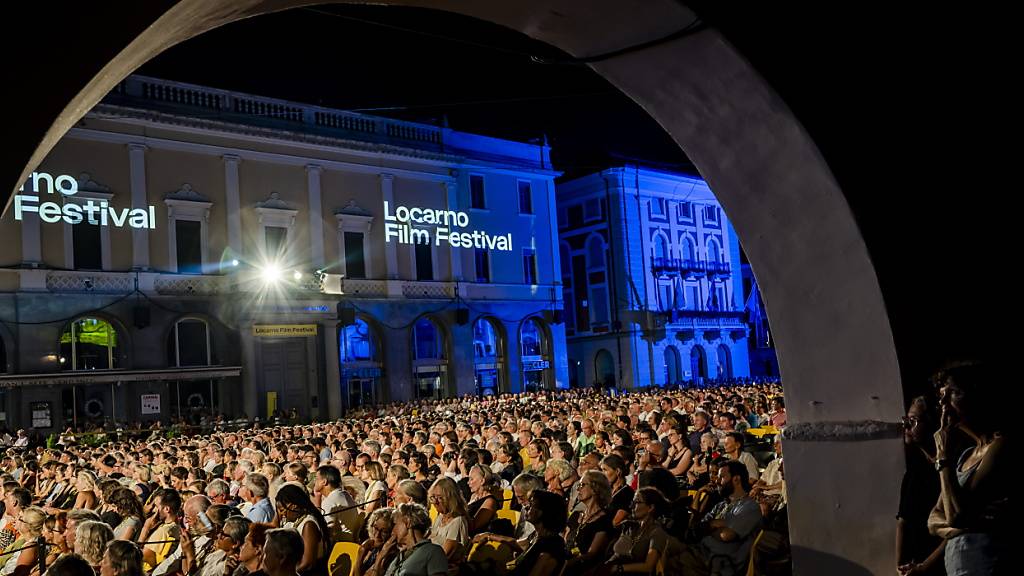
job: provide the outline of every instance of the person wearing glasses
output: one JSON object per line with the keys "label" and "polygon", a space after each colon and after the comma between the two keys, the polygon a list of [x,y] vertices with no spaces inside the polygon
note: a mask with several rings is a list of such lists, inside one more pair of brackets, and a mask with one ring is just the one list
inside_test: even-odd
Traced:
{"label": "person wearing glasses", "polygon": [[430,528],[430,540],[435,544],[442,547],[450,565],[457,565],[463,557],[469,542],[469,523],[466,505],[454,480],[448,477],[441,477],[432,485],[428,494],[428,498],[431,504],[437,511],[437,515]]}
{"label": "person wearing glasses", "polygon": [[664,467],[675,476],[685,476],[692,465],[693,461],[693,454],[691,449],[688,444],[687,435],[687,429],[684,423],[680,422],[673,426],[668,433],[669,447]]}
{"label": "person wearing glasses", "polygon": [[566,530],[566,544],[571,554],[564,571],[565,576],[582,575],[599,563],[603,556],[608,545],[615,533],[611,517],[606,510],[611,500],[611,487],[605,475],[596,470],[587,471],[578,483],[578,498],[585,508],[575,524]]}
{"label": "person wearing glasses", "polygon": [[[560,495],[541,489],[535,489],[530,494],[528,502],[523,511],[530,523],[536,528],[537,534],[536,540],[524,551],[513,559],[514,568],[509,572],[509,576],[545,576],[551,574],[558,574],[564,565],[566,558],[565,541],[561,535],[566,527],[566,508],[564,499]],[[489,540],[488,535],[482,535],[484,544]]]}
{"label": "person wearing glasses", "polygon": [[613,555],[606,563],[611,569],[611,573],[633,573],[652,574],[660,558],[666,554],[669,541],[669,536],[657,519],[668,511],[670,504],[657,489],[646,487],[638,490],[632,500],[632,518],[612,547]]}

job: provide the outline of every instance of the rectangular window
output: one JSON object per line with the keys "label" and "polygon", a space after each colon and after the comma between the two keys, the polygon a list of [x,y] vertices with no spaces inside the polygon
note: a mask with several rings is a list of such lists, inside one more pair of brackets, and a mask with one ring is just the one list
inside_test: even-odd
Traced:
{"label": "rectangular window", "polygon": [[689,286],[687,289],[687,296],[686,309],[693,310],[699,310],[700,308],[699,290],[698,286]]}
{"label": "rectangular window", "polygon": [[470,175],[471,208],[482,209],[486,208],[486,203],[484,187],[484,177],[481,175]]}
{"label": "rectangular window", "polygon": [[718,224],[719,220],[718,215],[718,207],[709,205],[704,207],[704,219],[705,223],[712,224]]}
{"label": "rectangular window", "polygon": [[80,270],[102,270],[101,233],[100,226],[89,224],[84,220],[81,224],[71,226],[73,247],[74,268]]}
{"label": "rectangular window", "polygon": [[568,214],[569,226],[573,228],[582,226],[584,221],[583,208],[579,203],[568,207]]}
{"label": "rectangular window", "polygon": [[490,283],[490,275],[489,254],[487,250],[483,249],[475,249],[475,260],[476,282],[481,283]]}
{"label": "rectangular window", "polygon": [[557,207],[557,222],[559,228],[565,228],[568,223],[567,210],[563,207]]}
{"label": "rectangular window", "polygon": [[591,292],[590,307],[592,324],[609,324],[608,292],[605,285],[591,286]]}
{"label": "rectangular window", "polygon": [[366,270],[364,258],[364,234],[359,232],[344,232],[345,256],[345,278],[366,278]]}
{"label": "rectangular window", "polygon": [[524,284],[533,285],[537,285],[537,267],[535,249],[523,249],[523,258]]}
{"label": "rectangular window", "polygon": [[433,279],[432,249],[430,243],[416,243],[415,248],[416,272],[416,279],[420,281],[429,281]]}
{"label": "rectangular window", "polygon": [[573,291],[576,296],[574,303],[575,305],[575,317],[577,320],[576,328],[578,332],[586,332],[590,331],[589,313],[587,311],[587,283],[586,260],[586,256],[581,254],[572,256],[573,280]]}
{"label": "rectangular window", "polygon": [[650,204],[650,210],[651,216],[664,217],[665,215],[665,200],[662,198],[652,198]]}
{"label": "rectangular window", "polygon": [[287,236],[288,228],[280,227],[267,226],[265,229],[265,243],[267,256],[271,258],[280,258],[284,253],[287,243]]}
{"label": "rectangular window", "polygon": [[533,214],[532,195],[531,182],[519,180],[518,182],[519,212],[522,214]]}
{"label": "rectangular window", "polygon": [[571,290],[564,290],[563,294],[563,298],[566,305],[563,312],[566,329],[574,332],[576,327],[575,310],[573,295]]}
{"label": "rectangular window", "polygon": [[584,221],[589,222],[603,219],[601,201],[598,197],[585,202],[584,207]]}
{"label": "rectangular window", "polygon": [[690,202],[680,202],[677,206],[678,218],[679,220],[692,221],[693,218],[692,205]]}
{"label": "rectangular window", "polygon": [[201,235],[201,222],[189,220],[175,220],[175,232],[177,268],[178,273],[195,274],[202,274]]}

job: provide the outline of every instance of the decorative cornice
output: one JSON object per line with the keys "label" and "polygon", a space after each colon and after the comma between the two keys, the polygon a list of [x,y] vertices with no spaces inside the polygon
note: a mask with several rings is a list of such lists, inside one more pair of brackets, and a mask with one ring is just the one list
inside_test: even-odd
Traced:
{"label": "decorative cornice", "polygon": [[77,179],[77,187],[80,192],[88,192],[106,194],[110,194],[111,192],[109,187],[93,180],[90,173],[86,172],[82,172]]}
{"label": "decorative cornice", "polygon": [[165,195],[165,200],[191,201],[194,202],[209,202],[209,199],[195,191],[190,184],[184,183],[181,188],[174,192]]}
{"label": "decorative cornice", "polygon": [[276,192],[272,192],[269,198],[257,204],[257,208],[267,210],[284,210],[296,212],[297,210],[288,203],[280,199],[280,195]]}
{"label": "decorative cornice", "polygon": [[367,210],[357,205],[356,201],[354,199],[350,199],[347,205],[339,209],[335,209],[334,214],[337,216],[354,216],[371,217],[374,215]]}

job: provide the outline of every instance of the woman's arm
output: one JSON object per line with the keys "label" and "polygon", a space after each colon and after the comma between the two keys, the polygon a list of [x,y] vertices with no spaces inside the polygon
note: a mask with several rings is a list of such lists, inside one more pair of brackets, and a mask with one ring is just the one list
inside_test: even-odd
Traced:
{"label": "woman's arm", "polygon": [[594,537],[588,550],[582,552],[577,558],[573,559],[573,563],[581,563],[588,562],[603,556],[610,540],[610,534],[606,532],[599,532]]}
{"label": "woman's arm", "polygon": [[[352,569],[353,576],[362,576],[362,566],[367,553],[370,549],[372,540],[365,540],[359,547],[358,553]],[[372,570],[371,566],[370,570]]]}
{"label": "woman's arm", "polygon": [[469,529],[470,533],[475,533],[487,527],[496,515],[497,506],[495,498],[487,498],[475,515],[471,520]]}
{"label": "woman's arm", "polygon": [[648,553],[644,562],[640,563],[634,563],[624,564],[622,568],[623,572],[639,573],[648,574],[653,573],[659,560],[660,554],[658,550],[651,548]]}
{"label": "woman's arm", "polygon": [[689,469],[693,463],[692,452],[689,448],[683,448],[683,455],[676,467],[669,471],[675,476],[683,476]]}
{"label": "woman's arm", "polygon": [[28,576],[32,571],[38,562],[37,548],[30,548],[20,552],[17,563],[11,575],[12,576]]}
{"label": "woman's arm", "polygon": [[381,507],[381,503],[378,499],[383,496],[385,491],[379,488],[372,493],[368,495],[367,501],[376,500],[364,505],[363,509],[364,515],[368,518],[371,513],[377,508]]}
{"label": "woman's arm", "polygon": [[483,533],[473,537],[473,542],[484,544],[488,542],[495,542],[509,546],[516,554],[523,552],[527,548],[526,541],[520,541],[513,537],[509,537],[492,533]]}
{"label": "woman's arm", "polygon": [[314,522],[307,522],[303,529],[302,536],[304,544],[304,549],[302,559],[296,567],[296,572],[303,572],[313,567],[318,559],[318,550],[321,545],[321,536],[319,532],[319,528]]}
{"label": "woman's arm", "polygon": [[546,576],[554,573],[558,565],[558,560],[548,553],[539,554],[536,562],[529,573],[530,576]]}

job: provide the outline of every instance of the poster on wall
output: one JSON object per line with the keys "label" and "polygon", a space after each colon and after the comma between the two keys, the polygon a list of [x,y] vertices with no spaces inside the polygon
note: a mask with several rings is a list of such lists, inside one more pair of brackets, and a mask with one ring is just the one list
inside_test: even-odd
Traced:
{"label": "poster on wall", "polygon": [[145,415],[160,414],[161,410],[161,398],[159,394],[143,394],[141,397],[141,414]]}
{"label": "poster on wall", "polygon": [[52,402],[32,402],[30,405],[32,427],[36,429],[48,428],[52,427]]}

